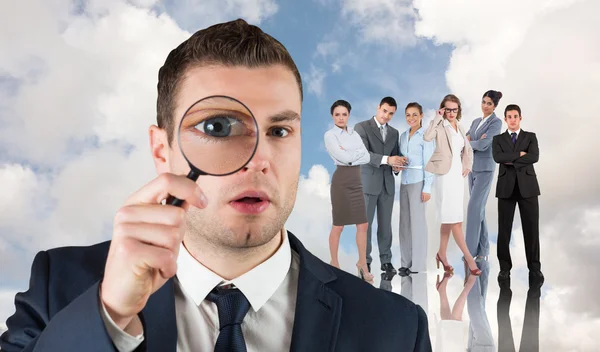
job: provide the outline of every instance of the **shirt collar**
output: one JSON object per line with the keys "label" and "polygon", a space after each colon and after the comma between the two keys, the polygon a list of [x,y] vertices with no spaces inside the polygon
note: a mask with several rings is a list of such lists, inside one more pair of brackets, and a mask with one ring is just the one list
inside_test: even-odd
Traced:
{"label": "shirt collar", "polygon": [[188,251],[182,243],[177,261],[178,266],[177,277],[183,289],[194,301],[198,306],[204,300],[210,291],[218,285],[224,283],[232,283],[246,296],[254,311],[258,311],[271,297],[277,290],[287,275],[291,264],[291,249],[286,231],[282,229],[280,234],[283,238],[281,245],[273,255],[265,261],[244,274],[232,280],[225,280],[196,260]]}
{"label": "shirt collar", "polygon": [[337,133],[341,134],[345,132],[349,134],[352,134],[353,132],[353,128],[351,126],[347,125],[346,128],[347,129],[346,131],[338,126],[336,125],[334,125],[333,130],[339,132]]}
{"label": "shirt collar", "polygon": [[510,129],[507,129],[507,131],[509,134],[509,135],[514,132],[518,135],[519,135],[520,131],[520,127],[519,129],[515,131],[511,131]]}
{"label": "shirt collar", "polygon": [[482,122],[483,122],[489,118],[495,115],[495,114],[496,113],[492,112],[493,113],[487,116],[482,117]]}
{"label": "shirt collar", "polygon": [[384,126],[387,126],[387,123],[384,125],[381,125],[376,118],[376,116],[373,116],[373,119],[377,125],[377,126],[379,130],[382,126],[386,127]]}

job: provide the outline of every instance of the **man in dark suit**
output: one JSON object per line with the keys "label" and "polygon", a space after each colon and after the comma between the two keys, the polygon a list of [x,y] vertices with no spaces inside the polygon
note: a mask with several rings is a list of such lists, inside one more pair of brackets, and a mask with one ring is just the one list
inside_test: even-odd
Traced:
{"label": "man in dark suit", "polygon": [[530,281],[544,279],[541,270],[539,236],[539,207],[538,198],[540,190],[533,164],[539,160],[539,150],[538,143],[535,133],[524,131],[520,129],[521,115],[521,108],[517,105],[511,104],[506,107],[504,114],[508,128],[506,132],[493,137],[492,152],[494,160],[500,164],[497,183],[496,196],[498,200],[498,221],[499,225],[497,247],[497,254],[500,265],[499,281],[509,280],[512,264],[509,247],[515,210],[517,203],[520,211]]}
{"label": "man in dark suit", "polygon": [[376,115],[369,119],[358,123],[354,127],[355,131],[360,135],[370,155],[369,163],[361,165],[361,175],[368,219],[367,240],[367,264],[370,272],[372,259],[371,255],[372,247],[371,241],[372,235],[372,225],[376,209],[378,222],[377,237],[381,267],[382,271],[395,274],[396,270],[391,263],[392,257],[391,249],[392,241],[392,230],[391,223],[395,192],[395,179],[393,173],[399,171],[397,167],[401,166],[407,159],[400,155],[398,140],[399,136],[398,130],[389,125],[389,123],[397,109],[397,105],[395,99],[391,97],[384,97],[378,106]]}
{"label": "man in dark suit", "polygon": [[[431,351],[427,319],[422,308],[399,295],[381,290],[323,262],[309,252],[284,225],[294,206],[300,170],[302,82],[295,63],[283,45],[260,29],[240,19],[212,26],[197,32],[170,53],[159,73],[157,109],[158,126],[151,126],[149,132],[152,158],[159,176],[133,194],[115,216],[112,240],[87,247],[65,247],[39,252],[33,261],[29,289],[15,297],[16,312],[7,321],[8,330],[0,337],[0,351],[137,351],[160,352],[191,351],[380,351],[392,349],[399,351]],[[260,142],[251,160],[237,171],[225,176],[200,176],[197,183],[187,178],[189,166],[179,148],[180,138],[175,138],[184,112],[199,99],[215,95],[226,95],[243,101],[256,117]],[[195,136],[218,144],[223,131],[245,137],[248,127],[240,120],[245,113],[234,106],[210,100],[207,110],[192,109],[189,114],[218,113],[190,126],[181,124]],[[169,195],[184,201],[181,207],[161,203]],[[219,129],[217,135],[208,125],[235,123],[231,129]]]}

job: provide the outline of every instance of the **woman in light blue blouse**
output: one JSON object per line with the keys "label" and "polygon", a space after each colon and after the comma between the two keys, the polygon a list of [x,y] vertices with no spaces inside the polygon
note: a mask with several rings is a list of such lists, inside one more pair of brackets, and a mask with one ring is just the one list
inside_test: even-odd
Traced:
{"label": "woman in light blue blouse", "polygon": [[422,125],[423,113],[421,105],[415,102],[410,102],[405,109],[406,122],[411,127],[399,137],[399,143],[400,153],[408,158],[408,164],[401,168],[400,207],[400,221],[399,242],[401,254],[401,266],[399,270],[407,273],[425,271],[427,244],[427,231],[425,211],[425,205],[431,196],[431,189],[435,175],[424,170],[425,166],[435,150],[435,141],[425,142],[423,138],[424,132]]}
{"label": "woman in light blue blouse", "polygon": [[339,269],[338,254],[340,236],[345,225],[356,224],[357,230],[356,239],[359,255],[358,263],[356,264],[359,276],[364,280],[372,283],[374,278],[368,269],[366,260],[367,232],[368,224],[359,165],[369,162],[370,156],[360,136],[347,124],[351,109],[350,103],[343,100],[338,100],[332,105],[330,110],[335,126],[324,134],[324,140],[326,148],[336,165],[336,169],[333,175],[330,187],[333,223],[329,239],[329,243],[331,258],[331,264]]}

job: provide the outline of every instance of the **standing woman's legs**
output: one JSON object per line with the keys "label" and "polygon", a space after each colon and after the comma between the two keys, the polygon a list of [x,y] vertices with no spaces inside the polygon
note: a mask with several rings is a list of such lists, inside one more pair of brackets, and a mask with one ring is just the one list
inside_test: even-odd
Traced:
{"label": "standing woman's legs", "polygon": [[367,234],[368,222],[364,222],[366,223],[357,224],[356,242],[358,250],[358,254],[359,260],[357,264],[357,268],[362,269],[366,281],[372,281],[374,278],[372,274],[368,271],[366,255],[367,241]]}
{"label": "standing woman's legs", "polygon": [[475,262],[473,257],[471,256],[466,244],[464,234],[462,230],[462,222],[451,224],[453,237],[459,248],[461,250],[468,265],[471,270],[479,271],[480,272]]}
{"label": "standing woman's legs", "polygon": [[417,272],[422,272],[426,270],[426,263],[428,240],[428,235],[425,210],[426,210],[425,204],[422,200],[423,181],[415,184],[408,185],[407,194],[409,199],[410,227],[412,250],[412,260],[409,270]]}
{"label": "standing woman's legs", "polygon": [[411,223],[412,217],[409,199],[408,188],[410,185],[401,184],[400,189],[400,207],[399,211],[400,215],[399,233],[399,243],[401,258],[401,268],[410,268],[412,265],[412,244]]}
{"label": "standing woman's legs", "polygon": [[[340,268],[338,258],[338,252],[340,239],[344,226],[339,226],[333,225],[329,237],[329,246],[331,258],[331,265],[336,266],[334,267]],[[366,231],[365,233],[365,239],[366,237]]]}
{"label": "standing woman's legs", "polygon": [[447,249],[451,231],[452,227],[452,224],[446,224],[442,223],[440,226],[440,245],[438,250],[437,255],[441,261],[444,266],[449,266],[447,258]]}

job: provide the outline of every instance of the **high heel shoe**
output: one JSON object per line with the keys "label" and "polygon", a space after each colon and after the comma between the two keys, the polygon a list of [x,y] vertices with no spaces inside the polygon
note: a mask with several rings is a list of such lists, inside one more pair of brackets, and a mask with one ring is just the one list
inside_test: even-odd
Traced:
{"label": "high heel shoe", "polygon": [[443,278],[440,283],[439,276],[439,274],[437,275],[436,280],[436,290],[439,291],[439,288],[442,283],[447,279],[452,277],[454,275],[450,272],[445,272]]}
{"label": "high heel shoe", "polygon": [[365,272],[361,266],[357,263],[356,265],[358,272],[358,277],[359,277],[363,280],[370,283],[373,283],[374,280],[374,276],[370,273],[367,270],[366,274]]}
{"label": "high heel shoe", "polygon": [[439,255],[439,253],[436,253],[436,259],[437,269],[439,269],[439,265],[441,261],[442,264],[445,272],[453,272],[453,267],[449,265],[446,265],[442,260]]}
{"label": "high heel shoe", "polygon": [[[476,276],[480,276],[482,272],[479,268],[476,267],[476,269],[472,269],[469,267],[467,262],[464,257],[462,259],[466,269],[468,269],[468,273],[471,275]],[[467,276],[467,271],[465,270],[465,281]]]}

